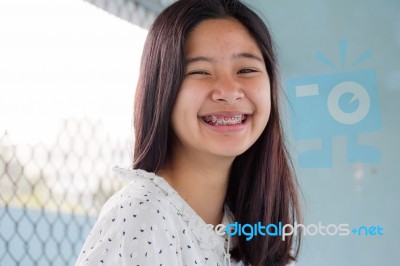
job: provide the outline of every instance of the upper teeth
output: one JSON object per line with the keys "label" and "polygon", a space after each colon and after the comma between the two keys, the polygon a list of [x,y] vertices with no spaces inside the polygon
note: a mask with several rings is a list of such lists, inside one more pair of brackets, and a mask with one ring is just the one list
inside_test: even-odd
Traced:
{"label": "upper teeth", "polygon": [[242,123],[245,117],[245,115],[236,115],[228,117],[227,116],[217,115],[210,115],[212,116],[207,116],[203,119],[208,123],[216,125],[234,125]]}

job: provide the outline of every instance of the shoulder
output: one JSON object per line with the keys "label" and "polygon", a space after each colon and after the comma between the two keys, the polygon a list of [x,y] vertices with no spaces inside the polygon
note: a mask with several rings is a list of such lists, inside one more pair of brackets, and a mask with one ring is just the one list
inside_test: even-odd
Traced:
{"label": "shoulder", "polygon": [[175,257],[177,245],[176,241],[177,231],[174,225],[174,217],[171,213],[170,204],[163,195],[163,192],[146,174],[139,171],[139,175],[135,178],[131,180],[127,186],[115,194],[107,201],[102,210],[96,223],[92,229],[83,247],[80,255],[78,259],[77,265],[93,265],[102,261],[106,264],[109,263],[115,263],[118,265],[124,265],[129,262],[138,261],[149,265],[157,261],[163,261],[167,262]]}
{"label": "shoulder", "polygon": [[131,218],[142,219],[151,218],[151,220],[146,220],[155,222],[159,220],[164,223],[164,221],[171,211],[171,204],[164,191],[157,183],[155,179],[159,178],[155,174],[147,172],[143,170],[128,170],[116,167],[113,170],[130,182],[122,189],[109,198],[103,207],[98,218],[98,221],[117,217],[123,220]]}
{"label": "shoulder", "polygon": [[123,213],[130,210],[134,210],[139,211],[154,208],[159,208],[165,211],[170,205],[163,191],[154,181],[155,175],[142,170],[127,170],[120,168],[114,168],[113,170],[129,181],[127,185],[107,200],[102,209],[99,218],[100,219],[105,216],[109,216],[110,214],[115,212],[119,213]]}

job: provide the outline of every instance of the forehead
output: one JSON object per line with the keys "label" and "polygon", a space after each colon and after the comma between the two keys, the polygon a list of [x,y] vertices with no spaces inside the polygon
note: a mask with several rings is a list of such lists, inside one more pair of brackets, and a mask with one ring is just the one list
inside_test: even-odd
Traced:
{"label": "forehead", "polygon": [[252,52],[261,55],[261,52],[256,41],[251,35],[245,26],[238,21],[232,18],[226,18],[222,19],[210,19],[200,22],[188,35],[185,44],[185,54],[187,56],[199,53],[221,54],[221,52]]}

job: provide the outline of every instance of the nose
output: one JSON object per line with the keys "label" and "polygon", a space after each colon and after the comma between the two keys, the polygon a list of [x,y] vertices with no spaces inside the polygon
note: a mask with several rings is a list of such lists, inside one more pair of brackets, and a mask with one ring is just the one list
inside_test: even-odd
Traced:
{"label": "nose", "polygon": [[241,85],[234,77],[225,76],[217,79],[215,83],[214,82],[214,87],[212,93],[212,100],[215,101],[221,102],[228,103],[230,104],[235,102],[236,101],[243,99],[244,97],[243,89]]}

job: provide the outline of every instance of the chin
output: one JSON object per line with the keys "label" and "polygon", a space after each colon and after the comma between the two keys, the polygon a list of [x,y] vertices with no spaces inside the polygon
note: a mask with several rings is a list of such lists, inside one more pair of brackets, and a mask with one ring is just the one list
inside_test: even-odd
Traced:
{"label": "chin", "polygon": [[224,149],[220,149],[211,151],[211,153],[215,154],[217,156],[232,158],[234,158],[244,153],[248,148],[241,147],[243,148],[237,147],[232,147],[230,148]]}

